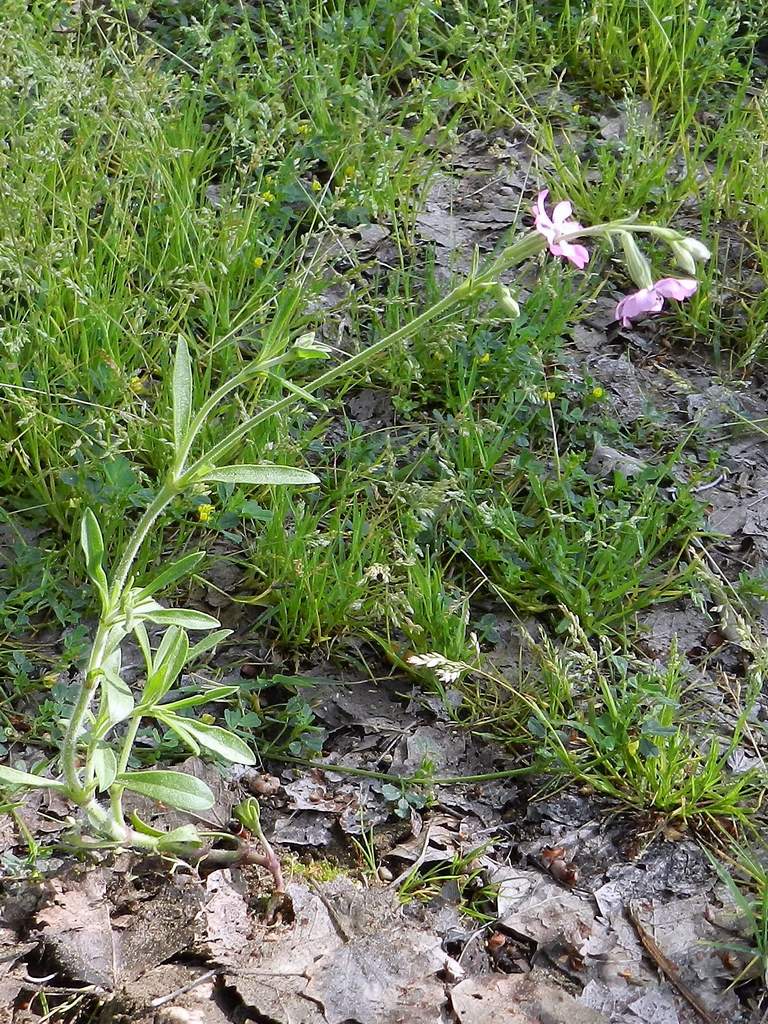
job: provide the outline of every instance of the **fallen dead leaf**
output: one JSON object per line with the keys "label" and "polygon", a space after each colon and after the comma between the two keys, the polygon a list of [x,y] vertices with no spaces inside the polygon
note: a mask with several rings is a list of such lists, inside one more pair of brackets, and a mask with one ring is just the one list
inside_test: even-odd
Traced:
{"label": "fallen dead leaf", "polygon": [[163,881],[158,891],[149,898],[134,903],[127,921],[125,913],[120,915],[117,928],[113,919],[112,904],[108,893],[109,873],[104,869],[86,872],[82,876],[52,881],[50,902],[36,913],[32,932],[44,945],[48,956],[60,967],[63,977],[69,981],[90,984],[110,992],[189,947],[194,940],[195,922],[203,903],[202,884],[195,878],[177,876]]}
{"label": "fallen dead leaf", "polygon": [[582,1004],[561,988],[548,981],[541,971],[520,975],[487,975],[462,981],[450,991],[451,1002],[460,1024],[540,1024],[547,1021],[556,1024],[607,1024],[608,1018],[595,1010]]}
{"label": "fallen dead leaf", "polygon": [[227,976],[227,983],[235,989],[247,1011],[267,1019],[300,1021],[304,1024],[398,1024],[441,1024],[445,993],[439,973],[450,966],[459,977],[462,969],[442,950],[440,937],[432,927],[406,919],[395,895],[385,889],[365,889],[342,877],[313,891],[301,884],[287,887],[296,913],[293,925],[265,930],[248,966]]}

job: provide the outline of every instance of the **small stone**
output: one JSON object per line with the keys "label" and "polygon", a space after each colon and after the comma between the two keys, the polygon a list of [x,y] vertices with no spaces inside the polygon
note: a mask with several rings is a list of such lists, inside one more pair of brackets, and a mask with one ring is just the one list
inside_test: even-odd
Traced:
{"label": "small stone", "polygon": [[275,776],[268,774],[260,774],[253,772],[248,772],[243,775],[241,780],[250,793],[259,796],[273,796],[280,790],[281,784],[280,779]]}

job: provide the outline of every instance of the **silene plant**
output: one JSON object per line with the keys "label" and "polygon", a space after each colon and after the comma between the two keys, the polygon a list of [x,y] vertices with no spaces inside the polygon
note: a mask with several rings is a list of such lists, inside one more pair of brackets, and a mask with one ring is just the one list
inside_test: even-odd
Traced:
{"label": "silene plant", "polygon": [[[286,382],[286,394],[244,420],[228,436],[202,451],[199,437],[221,403],[246,382],[291,359],[326,358],[331,352],[308,334],[288,347],[265,346],[260,355],[193,409],[193,368],[186,341],[178,339],[172,371],[173,443],[170,465],[123,551],[107,560],[98,519],[89,509],[82,519],[80,535],[88,576],[98,596],[100,611],[86,668],[60,751],[51,763],[32,772],[0,765],[0,784],[18,789],[41,787],[56,791],[72,805],[72,837],[81,849],[122,848],[186,859],[209,855],[220,834],[189,824],[162,832],[123,807],[126,791],[188,813],[202,820],[215,801],[205,781],[180,771],[133,768],[132,749],[143,721],[150,720],[171,731],[196,755],[203,750],[234,764],[248,765],[256,762],[255,753],[232,732],[193,717],[204,704],[232,696],[237,686],[218,686],[179,700],[168,696],[185,668],[229,635],[215,618],[196,610],[169,607],[158,598],[173,585],[196,570],[205,552],[191,553],[146,578],[137,579],[133,570],[137,556],[169,504],[185,491],[214,483],[260,486],[305,486],[319,482],[312,472],[267,463],[245,464],[232,460],[245,437],[260,424],[373,361],[379,354],[419,333],[425,326],[464,304],[483,297],[493,297],[505,317],[516,317],[521,311],[509,287],[499,279],[510,270],[545,251],[583,270],[591,257],[585,242],[594,239],[621,246],[629,275],[639,290],[619,301],[615,317],[626,326],[639,316],[660,311],[667,300],[687,300],[697,289],[696,265],[710,257],[705,245],[670,228],[641,223],[635,217],[586,227],[573,220],[571,203],[564,199],[548,211],[546,190],[541,192],[533,209],[534,227],[482,267],[477,257],[468,276],[410,322],[301,386]],[[259,828],[258,804],[251,799],[239,808],[239,817],[261,843],[261,853],[229,836],[239,846],[219,849],[220,858],[245,859],[265,865],[281,886],[279,864]],[[643,235],[669,248],[673,260],[688,276],[653,279],[649,262],[636,242]],[[130,687],[122,673],[121,649],[129,637],[140,647],[145,665],[138,684]]]}

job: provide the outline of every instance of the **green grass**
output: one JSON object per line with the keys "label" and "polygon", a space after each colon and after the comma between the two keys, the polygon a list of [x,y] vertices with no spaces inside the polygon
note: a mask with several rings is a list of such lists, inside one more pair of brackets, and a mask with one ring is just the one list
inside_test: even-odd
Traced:
{"label": "green grass", "polygon": [[[11,0],[0,28],[0,583],[0,719],[7,746],[27,737],[44,749],[56,740],[72,697],[68,668],[81,661],[93,607],[74,535],[85,507],[97,509],[109,554],[125,541],[170,456],[169,364],[178,336],[185,337],[196,364],[197,402],[260,352],[279,357],[305,332],[349,353],[402,325],[446,288],[434,248],[420,241],[416,220],[435,175],[447,171],[458,139],[467,130],[504,131],[531,146],[530,184],[571,198],[584,224],[632,213],[680,225],[705,239],[715,253],[696,297],[664,319],[666,337],[713,359],[724,374],[763,367],[768,350],[768,207],[768,106],[762,86],[767,67],[752,51],[767,24],[763,4],[672,0],[357,0],[290,0],[243,5],[230,0],[118,1],[90,12],[58,0]],[[602,385],[569,362],[570,335],[605,286],[629,287],[621,265],[603,252],[583,277],[551,262],[540,267],[515,321],[486,301],[434,324],[406,346],[290,417],[275,418],[250,437],[244,459],[312,467],[322,483],[303,493],[218,485],[171,506],[137,570],[202,546],[210,551],[196,583],[219,589],[261,644],[295,660],[323,657],[373,671],[381,658],[442,693],[457,686],[465,702],[451,712],[486,737],[507,742],[560,786],[574,780],[624,806],[681,824],[758,821],[759,777],[731,774],[727,756],[745,734],[746,697],[723,747],[702,748],[683,672],[674,658],[664,668],[643,661],[637,616],[664,601],[702,599],[693,546],[707,545],[700,503],[672,478],[692,439],[670,442],[664,423],[643,419],[630,429],[616,421]],[[314,750],[321,741],[298,682],[282,681],[262,707],[268,674],[222,708],[228,726],[243,736],[255,730],[272,753]],[[544,632],[538,694],[483,667],[500,628],[518,615],[533,617]],[[210,426],[211,439],[224,437],[252,410],[285,390],[285,373],[253,378]],[[586,466],[596,441],[642,451],[650,467],[640,478],[595,477]],[[371,222],[389,230],[385,266],[365,254],[338,259],[334,246]],[[346,415],[361,386],[378,392],[390,409],[380,424]],[[765,963],[764,884],[752,904],[758,955]],[[438,872],[409,880],[413,898],[427,898],[445,878]],[[178,758],[173,736],[145,736],[153,757]],[[407,661],[412,654],[444,658],[448,674]],[[314,370],[310,361],[291,380],[299,386]],[[445,877],[472,874],[455,863]]]}

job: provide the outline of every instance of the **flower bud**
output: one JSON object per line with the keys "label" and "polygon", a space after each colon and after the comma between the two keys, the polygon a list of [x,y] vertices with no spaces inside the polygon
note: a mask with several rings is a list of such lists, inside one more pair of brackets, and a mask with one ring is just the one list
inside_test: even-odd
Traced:
{"label": "flower bud", "polygon": [[653,278],[649,262],[643,255],[633,237],[629,232],[621,231],[619,234],[625,256],[626,264],[630,278],[639,289],[647,289],[653,286]]}
{"label": "flower bud", "polygon": [[685,237],[679,243],[680,247],[684,248],[691,256],[695,260],[699,262],[707,262],[711,257],[711,253],[707,246],[699,240],[692,237]]}
{"label": "flower bud", "polygon": [[680,242],[676,241],[671,243],[671,247],[674,255],[676,265],[692,276],[696,274],[696,263],[692,253]]}
{"label": "flower bud", "polygon": [[506,285],[499,283],[496,288],[496,297],[498,304],[506,314],[513,318],[519,317],[520,313],[520,309],[519,305],[513,297],[509,289]]}

